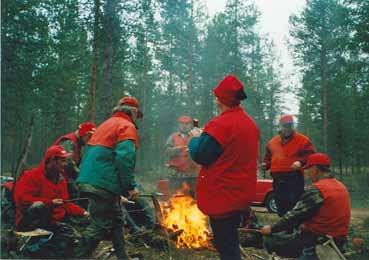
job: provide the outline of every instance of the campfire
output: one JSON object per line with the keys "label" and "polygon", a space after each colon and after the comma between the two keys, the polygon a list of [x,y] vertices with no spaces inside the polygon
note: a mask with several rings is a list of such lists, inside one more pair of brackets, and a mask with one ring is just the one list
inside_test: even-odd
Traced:
{"label": "campfire", "polygon": [[202,248],[209,247],[210,233],[208,227],[208,219],[198,208],[195,200],[189,195],[188,196],[189,187],[187,183],[183,183],[182,188],[175,193],[168,201],[161,203],[162,210],[163,214],[162,225],[171,232],[174,232],[179,234],[176,238],[175,244],[177,248]]}

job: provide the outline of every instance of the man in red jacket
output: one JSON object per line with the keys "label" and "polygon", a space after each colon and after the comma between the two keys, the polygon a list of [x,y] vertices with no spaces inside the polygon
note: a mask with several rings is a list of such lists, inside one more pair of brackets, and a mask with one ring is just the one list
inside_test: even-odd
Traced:
{"label": "man in red jacket", "polygon": [[68,191],[71,198],[75,198],[79,197],[78,189],[75,181],[78,176],[80,170],[79,167],[81,161],[82,155],[82,150],[92,136],[96,129],[96,126],[91,122],[85,122],[80,124],[77,130],[73,132],[67,134],[60,137],[55,141],[53,145],[61,145],[67,152],[71,153],[71,157],[67,158],[67,163],[65,169],[64,174],[67,180],[68,186]]}
{"label": "man in red jacket", "polygon": [[[301,235],[295,238],[303,242],[303,250],[299,259],[318,259],[315,252],[315,247],[318,239],[327,235],[331,236],[339,248],[343,250],[347,240],[350,218],[350,200],[348,191],[344,184],[335,179],[330,169],[330,159],[326,154],[320,153],[316,153],[309,156],[304,167],[304,173],[307,183],[312,182],[312,184],[305,190],[300,199],[292,210],[288,211],[278,222],[271,226],[269,225],[263,227],[262,234],[267,235],[280,232],[291,228],[300,227],[301,231]],[[267,240],[267,244],[273,252],[273,244],[272,240]]]}
{"label": "man in red jacket", "polygon": [[261,166],[263,170],[270,170],[270,173],[273,179],[273,189],[275,196],[278,213],[279,216],[283,216],[288,210],[291,210],[298,200],[304,190],[304,178],[300,168],[306,163],[306,158],[311,154],[315,152],[315,148],[310,141],[309,138],[297,132],[294,127],[293,117],[290,115],[285,115],[280,118],[280,133],[272,138],[267,145],[263,162]]}
{"label": "man in red jacket", "polygon": [[240,101],[247,98],[242,84],[235,76],[227,75],[214,90],[217,106],[220,114],[207,123],[202,134],[198,129],[193,130],[193,135],[198,137],[192,138],[189,146],[190,154],[194,161],[202,165],[197,181],[196,193],[198,206],[202,212],[210,217],[210,222],[215,241],[215,245],[223,260],[241,260],[237,228],[240,226],[242,217],[248,213],[250,202],[254,199],[256,187],[256,179],[259,136],[259,130],[253,119],[248,115],[240,105]]}
{"label": "man in red jacket", "polygon": [[191,131],[193,128],[193,119],[189,116],[183,115],[177,119],[179,131],[172,134],[168,139],[166,145],[166,150],[169,160],[166,165],[174,171],[170,175],[169,182],[171,191],[173,192],[177,189],[181,188],[183,182],[187,182],[189,186],[191,195],[194,195],[195,184],[196,182],[196,178],[201,167],[195,163],[190,157],[188,153],[188,144],[192,137]]}
{"label": "man in red jacket", "polygon": [[69,235],[74,233],[69,226],[64,223],[60,224],[66,220],[68,216],[84,216],[88,217],[89,213],[72,202],[68,202],[69,197],[67,189],[67,183],[63,175],[64,168],[66,164],[66,160],[71,154],[66,152],[61,146],[50,146],[47,150],[43,159],[38,167],[25,171],[16,183],[14,194],[14,198],[16,206],[16,227],[18,231],[28,231],[38,228],[42,228],[54,232],[54,240],[63,240],[67,243],[72,243],[73,241]]}

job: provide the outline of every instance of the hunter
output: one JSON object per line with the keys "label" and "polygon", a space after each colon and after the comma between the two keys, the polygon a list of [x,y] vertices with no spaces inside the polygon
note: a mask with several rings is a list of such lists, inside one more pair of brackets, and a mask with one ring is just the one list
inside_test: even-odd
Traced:
{"label": "hunter", "polygon": [[182,187],[183,182],[187,182],[190,188],[191,195],[194,195],[195,185],[197,176],[200,169],[200,166],[194,162],[191,158],[188,153],[188,144],[192,137],[191,131],[193,128],[193,119],[189,116],[184,115],[177,118],[178,128],[179,131],[172,134],[168,139],[166,143],[166,150],[169,160],[166,165],[173,170],[169,178],[169,184],[171,192],[174,192]]}
{"label": "hunter", "polygon": [[227,75],[214,90],[215,99],[219,114],[207,123],[202,134],[200,129],[193,129],[193,137],[189,145],[190,153],[193,160],[202,166],[197,181],[196,194],[198,207],[205,214],[209,216],[216,247],[223,260],[241,260],[238,232],[237,230],[245,216],[249,216],[249,206],[255,195],[259,136],[259,130],[253,119],[248,115],[240,105],[240,101],[247,98],[242,82],[233,75]]}
{"label": "hunter", "polygon": [[138,134],[136,124],[136,120],[143,116],[139,108],[139,103],[135,97],[125,97],[120,99],[117,105],[113,110],[112,116],[97,127],[96,131],[88,143],[81,164],[80,174],[77,180],[80,189],[81,195],[88,197],[89,201],[89,209],[91,216],[91,224],[85,229],[83,241],[76,251],[76,257],[81,258],[89,258],[92,254],[101,240],[108,239],[112,240],[116,256],[120,259],[129,259],[125,246],[121,200],[122,195],[133,200],[138,197],[138,193],[134,176],[134,171],[136,160],[136,151],[138,147]]}
{"label": "hunter", "polygon": [[[327,154],[320,153],[316,153],[308,156],[306,165],[303,167],[304,171],[305,180],[308,185],[301,197],[293,209],[289,211],[275,224],[264,226],[261,231],[266,236],[293,228],[299,228],[301,233],[295,239],[303,242],[303,249],[299,260],[317,260],[318,258],[315,249],[318,241],[326,239],[326,235],[332,237],[339,249],[343,252],[347,242],[347,238],[351,213],[349,192],[343,183],[334,178],[334,175],[330,168],[331,161]],[[273,252],[273,243],[271,236],[267,244]]]}
{"label": "hunter", "polygon": [[68,184],[68,190],[71,197],[75,198],[79,197],[78,190],[75,181],[77,178],[80,170],[79,167],[81,161],[82,155],[82,150],[89,140],[95,131],[97,127],[91,122],[85,122],[80,124],[77,130],[68,134],[64,135],[60,137],[55,141],[53,145],[59,145],[63,146],[66,151],[72,154],[67,160],[67,165],[65,171],[65,176],[67,180]]}
{"label": "hunter", "polygon": [[72,202],[67,202],[70,198],[68,193],[66,180],[63,175],[67,160],[72,154],[66,152],[62,146],[50,146],[47,150],[43,159],[38,167],[25,171],[17,181],[15,186],[14,197],[16,208],[16,227],[18,231],[29,231],[39,228],[54,232],[54,235],[50,243],[55,245],[57,249],[64,249],[70,252],[70,247],[74,246],[75,237],[72,235],[76,234],[74,229],[68,222],[69,217],[74,216],[89,217],[89,213]]}
{"label": "hunter", "polygon": [[295,130],[293,115],[284,115],[279,119],[280,133],[272,138],[267,144],[265,154],[261,168],[264,170],[269,170],[273,180],[273,190],[275,197],[278,214],[281,218],[287,211],[291,210],[299,199],[304,190],[304,178],[300,168],[306,163],[307,157],[315,152],[315,149],[308,137],[305,136]]}

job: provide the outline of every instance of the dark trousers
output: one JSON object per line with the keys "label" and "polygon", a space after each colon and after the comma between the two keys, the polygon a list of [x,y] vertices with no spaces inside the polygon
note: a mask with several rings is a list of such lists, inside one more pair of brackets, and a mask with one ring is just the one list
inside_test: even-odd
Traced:
{"label": "dark trousers", "polygon": [[36,229],[36,228],[47,229],[51,226],[52,208],[50,207],[46,207],[45,203],[40,202],[39,202],[32,204],[27,208],[22,211],[23,217],[21,221],[18,226],[18,230],[21,231],[30,231]]}
{"label": "dark trousers", "polygon": [[129,259],[129,258],[125,249],[125,242],[123,232],[123,219],[119,196],[112,195],[109,197],[93,193],[84,193],[84,196],[88,196],[89,200],[89,210],[91,217],[91,224],[88,226],[83,234],[83,239],[76,249],[76,258],[90,258],[100,241],[105,240],[112,240],[117,258],[120,259]]}
{"label": "dark trousers", "polygon": [[215,245],[219,253],[222,260],[241,260],[240,249],[239,239],[238,232],[238,228],[240,225],[241,217],[241,213],[235,213],[227,217],[221,218],[214,218],[210,217],[210,222],[214,237]]}
{"label": "dark trousers", "polygon": [[[38,228],[45,229],[54,233],[51,239],[41,246],[39,246],[39,250],[32,252],[33,257],[38,258],[69,258],[73,257],[73,249],[76,242],[80,239],[80,235],[76,229],[72,226],[70,218],[66,217],[61,222],[55,223],[51,223],[52,208],[46,207],[44,203],[35,203],[23,211],[23,218],[18,229],[21,231],[29,231]],[[31,245],[37,243],[40,239],[36,237],[34,243],[30,243]]]}
{"label": "dark trousers", "polygon": [[[264,237],[264,246],[270,255],[274,251],[278,256],[290,258],[296,258],[299,260],[319,260],[319,259],[316,253],[316,244],[322,244],[328,239],[323,236],[317,236],[310,232],[306,231],[295,230],[293,233],[282,231],[284,232],[274,233],[269,236]],[[341,239],[334,239],[335,243],[341,252],[344,253],[345,251],[345,247],[347,243],[347,239],[343,238]]]}
{"label": "dark trousers", "polygon": [[134,202],[136,203],[134,204],[128,204],[124,205],[123,212],[125,209],[125,217],[128,225],[132,230],[130,231],[136,232],[140,230],[139,226],[140,227],[145,227],[146,229],[150,229],[154,228],[155,222],[155,218],[154,213],[148,202],[143,198],[137,198]]}
{"label": "dark trousers", "polygon": [[275,195],[276,204],[279,216],[282,216],[294,207],[297,202],[302,194],[304,190],[304,178],[302,172],[291,172],[289,173],[285,173],[271,174],[273,178],[273,191]]}

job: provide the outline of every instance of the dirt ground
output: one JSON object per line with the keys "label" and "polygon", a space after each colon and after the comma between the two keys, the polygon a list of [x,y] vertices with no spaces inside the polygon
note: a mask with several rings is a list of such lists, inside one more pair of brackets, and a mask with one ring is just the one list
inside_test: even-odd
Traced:
{"label": "dirt ground", "polygon": [[[162,239],[157,244],[157,246],[141,243],[137,243],[133,240],[129,239],[127,242],[127,248],[129,253],[135,255],[134,260],[203,260],[207,259],[211,260],[219,259],[217,252],[213,249],[177,249],[173,243],[168,240]],[[352,213],[351,224],[349,238],[349,247],[348,251],[352,254],[346,257],[349,260],[369,260],[369,208],[353,208]],[[94,258],[100,260],[114,260],[117,258],[109,251],[111,247],[111,242],[103,241],[96,250]],[[272,259],[264,249],[250,248],[243,248],[244,257],[243,259],[251,260]],[[254,209],[260,223],[263,224],[269,224],[275,222],[278,218],[276,214],[271,214],[267,212],[265,208],[255,207]],[[360,238],[364,239],[361,252],[357,252],[353,246],[352,241],[353,238]],[[283,259],[281,258],[272,258],[275,259]]]}
{"label": "dirt ground", "polygon": [[[129,253],[138,253],[139,257],[138,259],[161,260],[190,260],[219,259],[218,255],[215,250],[203,249],[176,249],[173,243],[169,248],[159,250],[148,246],[139,246],[129,243],[128,248]],[[351,239],[355,237],[359,237],[369,240],[369,230],[366,226],[369,222],[369,208],[358,208],[356,209],[352,209],[351,228],[350,235],[350,243],[349,250],[352,254],[346,258],[349,260],[360,260],[369,259],[369,251],[358,253],[355,251],[352,245]],[[252,248],[243,248],[245,254],[243,259],[257,260],[260,259],[271,259],[271,257],[265,250]],[[255,207],[256,214],[260,223],[267,224],[275,222],[278,218],[277,215],[268,213],[265,208]],[[100,252],[95,259],[116,259],[115,257],[101,252],[107,251],[103,249],[110,246],[110,242],[102,242],[96,252]],[[368,246],[367,241],[364,241],[364,247]],[[281,258],[273,258],[276,259],[283,259]]]}

